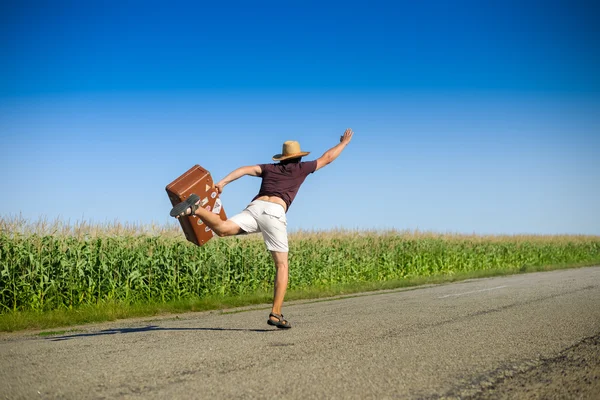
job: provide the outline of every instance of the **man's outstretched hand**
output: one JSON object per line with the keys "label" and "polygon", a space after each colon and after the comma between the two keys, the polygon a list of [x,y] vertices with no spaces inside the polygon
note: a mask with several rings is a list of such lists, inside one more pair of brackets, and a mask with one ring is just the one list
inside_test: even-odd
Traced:
{"label": "man's outstretched hand", "polygon": [[351,128],[348,128],[341,137],[340,140],[341,144],[342,143],[348,144],[351,140],[353,135],[353,132]]}

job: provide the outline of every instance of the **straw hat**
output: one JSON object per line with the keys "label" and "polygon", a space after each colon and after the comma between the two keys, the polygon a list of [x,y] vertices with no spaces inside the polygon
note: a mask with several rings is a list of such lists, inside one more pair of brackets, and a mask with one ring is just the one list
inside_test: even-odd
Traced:
{"label": "straw hat", "polygon": [[273,160],[277,161],[281,161],[289,159],[294,158],[302,157],[307,155],[311,152],[302,152],[300,146],[299,142],[295,141],[286,141],[283,145],[282,150],[282,154],[277,154],[273,156]]}

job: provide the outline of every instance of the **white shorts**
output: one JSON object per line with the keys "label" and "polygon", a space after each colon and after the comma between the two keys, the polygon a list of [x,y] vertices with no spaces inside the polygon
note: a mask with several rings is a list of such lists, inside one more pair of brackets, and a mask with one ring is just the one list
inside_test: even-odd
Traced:
{"label": "white shorts", "polygon": [[287,221],[284,208],[280,204],[259,200],[255,200],[246,207],[241,213],[229,218],[248,234],[253,233],[262,232],[266,246],[269,251],[284,252],[288,252]]}

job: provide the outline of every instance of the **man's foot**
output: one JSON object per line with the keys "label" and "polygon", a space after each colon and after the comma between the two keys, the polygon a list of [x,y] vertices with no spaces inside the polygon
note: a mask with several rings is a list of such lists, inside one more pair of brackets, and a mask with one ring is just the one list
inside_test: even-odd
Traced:
{"label": "man's foot", "polygon": [[276,326],[277,328],[284,329],[288,329],[292,327],[289,321],[285,320],[283,314],[278,314],[271,312],[269,316],[269,318],[267,322],[269,325]]}
{"label": "man's foot", "polygon": [[193,214],[199,208],[200,204],[200,197],[195,194],[191,194],[187,199],[180,203],[174,206],[170,212],[170,216],[177,218],[177,219],[183,216]]}
{"label": "man's foot", "polygon": [[187,208],[186,209],[186,210],[175,217],[177,219],[184,216],[194,215],[196,210],[199,208],[200,201],[198,201],[191,206]]}

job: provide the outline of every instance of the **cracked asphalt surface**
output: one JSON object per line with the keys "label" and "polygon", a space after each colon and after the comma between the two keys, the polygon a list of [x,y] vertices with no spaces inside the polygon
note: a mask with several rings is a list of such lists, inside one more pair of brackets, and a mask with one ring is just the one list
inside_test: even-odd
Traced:
{"label": "cracked asphalt surface", "polygon": [[325,301],[307,301],[287,304],[283,311],[293,324],[292,330],[277,330],[267,325],[268,307],[222,312],[189,313],[165,318],[127,320],[76,327],[77,331],[42,337],[32,332],[0,334],[0,399],[88,399],[111,398],[178,399],[201,398],[271,398],[283,396],[294,399],[412,398],[419,399],[462,398],[476,399],[541,398],[600,399],[600,267],[583,268],[483,279],[427,287],[371,293]]}

